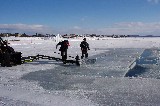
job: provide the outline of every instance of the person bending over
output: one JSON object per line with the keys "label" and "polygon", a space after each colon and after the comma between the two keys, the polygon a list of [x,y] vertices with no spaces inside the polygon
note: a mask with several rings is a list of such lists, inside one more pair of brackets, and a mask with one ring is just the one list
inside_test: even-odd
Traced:
{"label": "person bending over", "polygon": [[56,46],[56,50],[59,45],[61,46],[59,50],[60,51],[61,51],[62,60],[64,63],[67,58],[67,50],[69,45],[70,47],[69,42],[68,40],[66,40],[59,42]]}

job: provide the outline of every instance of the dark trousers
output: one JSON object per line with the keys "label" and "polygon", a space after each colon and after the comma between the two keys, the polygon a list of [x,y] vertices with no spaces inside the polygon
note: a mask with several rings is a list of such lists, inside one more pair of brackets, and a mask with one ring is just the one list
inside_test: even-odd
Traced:
{"label": "dark trousers", "polygon": [[1,52],[0,55],[0,64],[2,61],[2,57],[3,57]]}
{"label": "dark trousers", "polygon": [[67,59],[67,50],[63,50],[61,51],[62,61],[68,60]]}
{"label": "dark trousers", "polygon": [[89,58],[88,57],[87,49],[83,49],[82,51],[82,55],[81,58],[82,60],[85,55],[85,58]]}

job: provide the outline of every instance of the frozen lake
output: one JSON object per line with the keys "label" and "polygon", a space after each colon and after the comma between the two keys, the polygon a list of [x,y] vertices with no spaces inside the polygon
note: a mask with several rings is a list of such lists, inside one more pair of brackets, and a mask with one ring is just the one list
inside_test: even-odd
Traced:
{"label": "frozen lake", "polygon": [[[97,59],[96,63],[92,64],[89,63],[83,64],[79,67],[72,64],[63,65],[62,62],[57,61],[53,60],[38,60],[20,65],[12,67],[0,67],[0,91],[1,89],[0,98],[0,105],[13,106],[56,106],[159,106],[160,102],[160,98],[159,63],[159,50],[158,48],[160,44],[157,39],[138,39],[134,38],[130,39],[118,39],[96,40],[92,40],[88,41],[92,49],[89,52],[89,58],[93,59]],[[58,57],[59,55],[55,54],[52,52],[45,52],[48,51],[55,51],[55,43],[52,41],[36,40],[32,40],[32,43],[30,45],[30,40],[22,42],[10,42],[16,51],[22,51],[23,56],[34,55],[38,53],[52,56],[54,55]],[[71,46],[69,50],[69,55],[75,56],[78,54],[80,55],[79,45],[80,41],[71,41]],[[128,45],[125,45],[125,42],[129,40],[130,41]],[[134,46],[136,41],[139,46]]]}
{"label": "frozen lake", "polygon": [[[92,64],[88,63],[89,64],[83,64],[82,66],[78,67],[74,65],[61,65],[53,69],[46,70],[33,72],[29,73],[22,77],[22,79],[31,81],[35,81],[39,83],[40,86],[47,90],[57,90],[64,91],[68,90],[70,91],[85,90],[86,94],[82,95],[101,106],[112,105],[121,105],[125,106],[132,105],[148,105],[152,102],[154,105],[158,105],[160,103],[159,99],[156,99],[151,97],[143,98],[147,95],[145,94],[139,94],[139,90],[138,92],[126,91],[124,90],[135,90],[135,86],[136,87],[140,86],[138,84],[140,83],[145,84],[145,82],[142,82],[137,79],[137,83],[134,87],[130,85],[132,81],[127,82],[129,81],[127,80],[133,80],[125,77],[145,77],[144,73],[148,70],[146,68],[144,65],[143,69],[139,68],[137,70],[137,67],[141,64],[147,64],[146,62],[140,63],[140,61],[144,61],[145,60],[140,60],[138,57],[140,53],[142,53],[140,57],[145,58],[147,58],[146,52],[150,51],[154,52],[151,49],[142,51],[144,49],[106,49],[105,48],[106,52],[93,56],[89,57],[92,58],[97,58],[97,59],[96,63]],[[133,60],[137,61],[137,62],[136,66],[132,69],[129,68],[130,65],[135,61]],[[126,76],[127,71],[129,73],[133,71],[133,70],[137,71],[131,76]],[[156,76],[149,76],[151,75],[148,71],[147,75],[151,78],[156,78]],[[153,63],[148,63],[148,64],[153,66]],[[153,57],[152,61],[154,62],[155,57]],[[112,90],[116,90],[114,89],[118,90],[113,92]],[[143,102],[147,100],[146,104]],[[151,67],[150,70],[154,70]],[[135,99],[136,96],[138,96],[139,97]],[[132,103],[129,103],[131,99]],[[122,81],[124,83],[121,85]],[[144,93],[146,92],[144,88]],[[149,57],[152,54],[150,53]],[[135,97],[132,98],[132,96],[135,96]],[[137,60],[134,59],[137,58]],[[130,92],[130,94],[127,93]],[[123,96],[124,98],[121,97]]]}

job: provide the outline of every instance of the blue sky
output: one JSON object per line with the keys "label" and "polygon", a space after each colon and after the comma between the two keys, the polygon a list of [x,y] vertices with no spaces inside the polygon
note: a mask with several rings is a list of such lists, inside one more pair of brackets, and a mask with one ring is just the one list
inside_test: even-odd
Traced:
{"label": "blue sky", "polygon": [[78,34],[83,34],[87,33],[92,34],[92,33],[101,34],[130,34],[151,35],[149,34],[156,35],[160,35],[160,13],[159,15],[160,7],[160,0],[0,0],[0,5],[1,3],[0,10],[1,15],[0,18],[0,33],[8,32],[15,33],[17,32],[22,33],[26,33],[30,34],[35,33],[44,33],[58,34],[56,33],[65,34],[65,33],[69,34],[73,33]]}

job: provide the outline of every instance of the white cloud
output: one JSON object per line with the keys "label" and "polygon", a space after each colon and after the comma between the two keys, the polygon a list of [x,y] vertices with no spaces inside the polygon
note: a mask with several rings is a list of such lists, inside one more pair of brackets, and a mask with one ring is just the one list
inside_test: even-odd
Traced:
{"label": "white cloud", "polygon": [[52,29],[49,27],[42,25],[36,25],[18,24],[0,24],[0,33],[29,33],[33,34],[38,33],[46,34],[47,33],[54,34],[58,33],[63,34],[69,34],[73,33],[78,34],[87,34],[85,33],[92,34],[124,34],[126,35],[131,34],[148,35],[160,35],[160,22],[145,23],[143,22],[123,22],[119,23],[115,23],[114,25],[106,27],[98,28],[84,28],[79,26],[75,26],[66,28],[57,28],[55,33],[55,29],[53,33],[53,29]]}
{"label": "white cloud", "polygon": [[123,22],[119,23],[115,23],[114,25],[106,27],[98,28],[85,28],[78,26],[76,26],[68,28],[63,29],[59,29],[59,32],[62,34],[70,33],[81,34],[110,34],[108,35],[117,34],[123,34],[127,35],[131,34],[142,35],[160,35],[160,22],[145,23],[143,22]]}
{"label": "white cloud", "polygon": [[82,28],[78,26],[74,26],[73,29],[81,30],[80,29]]}
{"label": "white cloud", "polygon": [[51,32],[51,29],[49,27],[42,25],[34,25],[20,24],[0,24],[0,32],[3,33],[17,33],[15,32],[22,33],[44,33]]}
{"label": "white cloud", "polygon": [[120,23],[117,23],[112,26],[105,28],[99,29],[99,31],[103,33],[114,34],[137,34],[144,35],[149,34],[156,35],[160,35],[160,22],[147,23],[139,22],[124,22]]}
{"label": "white cloud", "polygon": [[84,16],[79,20],[82,22],[87,21],[88,17],[89,16]]}
{"label": "white cloud", "polygon": [[146,0],[149,2],[157,4],[160,2],[160,0]]}

